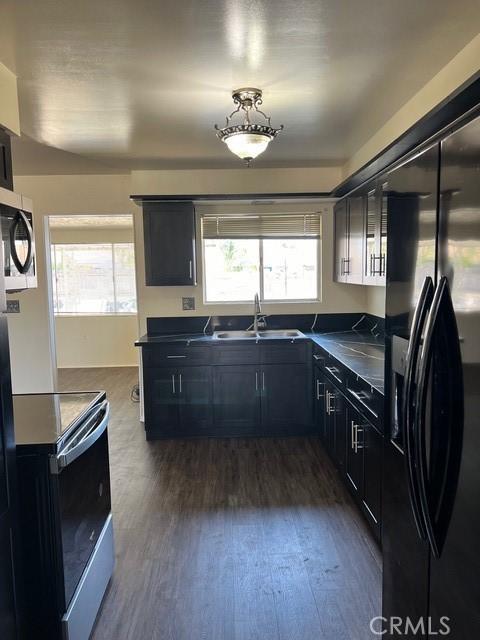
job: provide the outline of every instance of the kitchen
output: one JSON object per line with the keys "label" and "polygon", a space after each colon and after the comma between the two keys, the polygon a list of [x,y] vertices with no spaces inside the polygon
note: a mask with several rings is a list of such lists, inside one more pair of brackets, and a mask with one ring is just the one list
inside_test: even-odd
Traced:
{"label": "kitchen", "polygon": [[[369,24],[357,24],[334,3],[306,3],[299,12],[299,42],[288,6],[212,2],[204,13],[192,5],[127,4],[117,15],[111,3],[48,5],[43,13],[31,2],[2,7],[0,59],[2,171],[1,197],[6,299],[2,335],[3,476],[1,588],[0,627],[5,638],[369,638],[381,635],[475,637],[480,629],[475,603],[480,599],[477,502],[478,327],[479,147],[479,7],[465,0],[462,12],[441,1],[435,17],[412,1],[383,8],[369,0]],[[128,216],[133,218],[138,329],[135,344],[138,362],[62,371],[57,369],[48,222],[54,216]],[[215,87],[205,81],[207,60],[228,59]],[[374,87],[383,95],[374,112],[367,107]],[[178,54],[168,65],[155,66],[166,51]],[[299,77],[279,80],[282,66]],[[370,37],[384,29],[388,42]]]}

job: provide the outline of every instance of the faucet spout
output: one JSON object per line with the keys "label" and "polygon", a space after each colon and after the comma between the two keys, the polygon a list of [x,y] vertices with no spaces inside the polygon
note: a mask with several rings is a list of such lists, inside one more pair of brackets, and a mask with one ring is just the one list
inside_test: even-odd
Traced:
{"label": "faucet spout", "polygon": [[258,331],[259,323],[259,317],[261,313],[261,307],[258,293],[256,293],[254,297],[254,318],[253,329],[255,332]]}

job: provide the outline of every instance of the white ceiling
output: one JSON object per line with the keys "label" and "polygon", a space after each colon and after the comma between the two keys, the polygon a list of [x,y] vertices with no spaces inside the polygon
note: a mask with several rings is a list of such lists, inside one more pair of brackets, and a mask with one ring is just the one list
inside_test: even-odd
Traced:
{"label": "white ceiling", "polygon": [[480,21],[479,0],[223,0],[0,0],[0,60],[18,75],[21,123],[25,138],[14,144],[15,173],[80,173],[126,171],[132,168],[215,168],[240,167],[240,163],[215,136],[213,124],[223,124],[225,115],[232,107],[230,91],[239,86],[257,86],[264,90],[264,107],[274,125],[285,124],[285,129],[255,164],[260,167],[322,165],[342,162],[477,34]]}

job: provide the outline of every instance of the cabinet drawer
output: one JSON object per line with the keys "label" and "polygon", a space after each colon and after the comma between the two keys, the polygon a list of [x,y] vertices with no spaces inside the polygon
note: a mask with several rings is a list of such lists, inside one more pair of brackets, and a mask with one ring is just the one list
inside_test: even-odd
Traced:
{"label": "cabinet drawer", "polygon": [[290,342],[285,344],[269,345],[263,345],[260,347],[261,353],[261,364],[278,364],[301,363],[305,363],[307,360],[307,350],[309,347],[308,343],[304,342],[299,343],[297,342],[292,343]]}
{"label": "cabinet drawer", "polygon": [[213,364],[222,365],[230,365],[255,364],[259,363],[260,355],[260,348],[255,344],[227,345],[212,346],[213,357],[212,355]]}
{"label": "cabinet drawer", "polygon": [[197,347],[178,345],[173,345],[169,346],[163,345],[144,347],[142,355],[144,367],[181,366],[209,364],[211,359],[211,347]]}
{"label": "cabinet drawer", "polygon": [[363,380],[352,375],[349,375],[346,384],[346,395],[353,404],[377,425],[381,425],[382,401],[376,392]]}

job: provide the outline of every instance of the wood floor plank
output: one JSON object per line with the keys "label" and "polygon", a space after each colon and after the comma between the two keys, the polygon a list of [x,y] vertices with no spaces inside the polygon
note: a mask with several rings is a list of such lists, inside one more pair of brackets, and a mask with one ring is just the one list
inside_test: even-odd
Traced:
{"label": "wood floor plank", "polygon": [[370,640],[368,622],[373,615],[381,615],[381,554],[317,438],[168,440],[146,443],[142,424],[138,420],[138,405],[130,400],[130,390],[139,378],[136,368],[97,369],[59,370],[60,389],[106,389],[111,405],[111,422],[109,432],[113,511],[116,546],[116,568],[93,633],[92,640]]}

